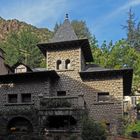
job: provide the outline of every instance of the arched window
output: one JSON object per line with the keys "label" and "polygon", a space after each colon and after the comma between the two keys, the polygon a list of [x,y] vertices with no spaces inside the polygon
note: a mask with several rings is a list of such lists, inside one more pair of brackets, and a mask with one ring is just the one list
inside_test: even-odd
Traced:
{"label": "arched window", "polygon": [[65,69],[70,69],[71,65],[70,64],[70,60],[68,58],[65,62]]}
{"label": "arched window", "polygon": [[57,71],[58,70],[62,69],[62,64],[61,60],[57,60],[56,67]]}

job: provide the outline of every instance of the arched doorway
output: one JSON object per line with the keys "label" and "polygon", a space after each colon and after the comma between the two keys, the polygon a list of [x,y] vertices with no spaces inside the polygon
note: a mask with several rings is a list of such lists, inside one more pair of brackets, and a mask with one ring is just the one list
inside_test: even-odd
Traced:
{"label": "arched doorway", "polygon": [[7,129],[9,134],[24,134],[22,133],[26,134],[24,133],[29,133],[33,132],[33,127],[29,120],[23,117],[16,117],[12,119],[11,119],[8,124]]}

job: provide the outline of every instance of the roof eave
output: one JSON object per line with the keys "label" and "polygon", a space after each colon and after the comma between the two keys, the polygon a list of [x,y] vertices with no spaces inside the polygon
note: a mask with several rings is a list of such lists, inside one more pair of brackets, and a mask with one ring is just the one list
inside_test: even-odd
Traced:
{"label": "roof eave", "polygon": [[59,79],[59,75],[55,72],[57,71],[51,70],[49,71],[45,71],[33,72],[19,73],[15,73],[3,75],[0,75],[0,83],[10,83],[23,82],[36,81],[34,80],[38,81],[43,79],[46,80],[47,78],[51,78],[52,80],[57,79]]}
{"label": "roof eave", "polygon": [[69,41],[57,42],[45,43],[41,43],[37,44],[37,45],[41,51],[44,55],[45,57],[46,55],[46,51],[52,49],[59,47],[59,48],[62,47],[66,49],[66,48],[71,47],[77,47],[81,46],[81,48],[83,52],[86,62],[93,62],[93,58],[92,54],[88,40],[89,39],[81,39],[77,40],[73,40]]}

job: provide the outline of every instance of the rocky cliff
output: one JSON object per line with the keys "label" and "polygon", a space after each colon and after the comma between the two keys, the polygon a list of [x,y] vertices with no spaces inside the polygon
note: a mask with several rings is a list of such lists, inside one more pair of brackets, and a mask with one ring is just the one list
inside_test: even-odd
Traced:
{"label": "rocky cliff", "polygon": [[41,40],[43,43],[44,41],[47,42],[52,36],[52,32],[46,28],[38,28],[29,24],[28,24],[24,22],[19,21],[15,19],[10,20],[6,20],[0,17],[0,41],[5,41],[9,33],[10,35],[10,32],[17,32],[17,33],[21,31],[24,28],[30,28],[32,32],[34,32]]}

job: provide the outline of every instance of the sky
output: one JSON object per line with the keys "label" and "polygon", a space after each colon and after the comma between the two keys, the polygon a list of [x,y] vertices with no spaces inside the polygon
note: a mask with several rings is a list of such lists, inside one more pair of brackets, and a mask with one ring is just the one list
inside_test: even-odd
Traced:
{"label": "sky", "polygon": [[69,15],[69,19],[72,20],[82,20],[86,22],[87,26],[92,34],[93,35],[95,35],[100,45],[105,39],[108,43],[111,39],[114,43],[119,39],[126,38],[126,32],[123,28],[122,30],[122,25],[126,25],[126,21],[128,17],[128,12],[131,7],[132,10],[135,14],[136,22],[140,21],[140,0],[0,0],[0,16],[5,19],[18,19],[19,21],[23,21],[38,27],[41,28],[47,28],[51,30],[53,30],[54,27],[56,23],[62,23],[65,17],[65,14],[68,13]]}

